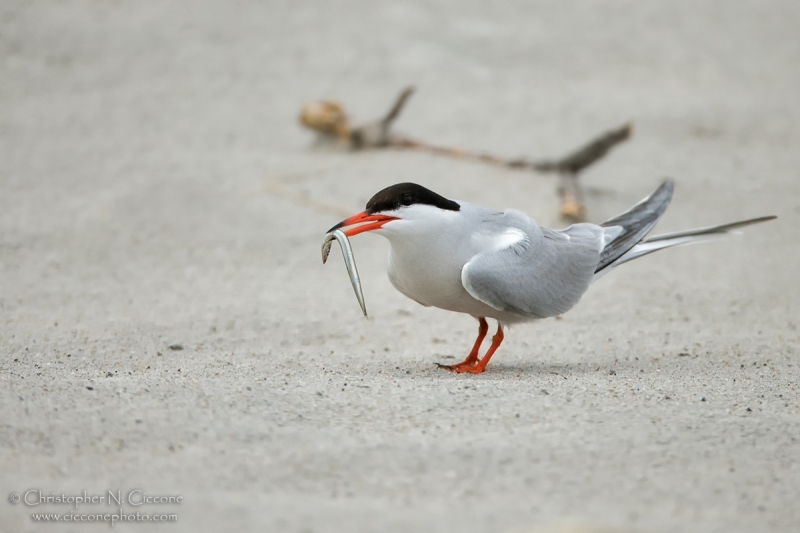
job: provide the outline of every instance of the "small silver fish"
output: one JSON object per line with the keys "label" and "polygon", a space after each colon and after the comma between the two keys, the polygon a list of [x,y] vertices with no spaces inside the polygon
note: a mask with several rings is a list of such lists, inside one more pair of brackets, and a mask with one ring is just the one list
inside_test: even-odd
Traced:
{"label": "small silver fish", "polygon": [[322,258],[323,264],[325,264],[331,251],[332,241],[336,240],[339,242],[343,255],[344,260],[352,286],[364,316],[368,318],[367,312],[354,255],[349,240],[344,232],[337,229],[325,235],[322,247]]}

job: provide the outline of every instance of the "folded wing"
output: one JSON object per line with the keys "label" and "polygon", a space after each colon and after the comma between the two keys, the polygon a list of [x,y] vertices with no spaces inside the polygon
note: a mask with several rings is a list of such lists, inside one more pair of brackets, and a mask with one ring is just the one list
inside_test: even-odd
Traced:
{"label": "folded wing", "polygon": [[532,318],[543,318],[563,314],[577,303],[592,281],[603,244],[604,229],[592,224],[578,224],[561,231],[556,231],[540,228],[528,219],[528,227],[520,228],[528,237],[504,249],[480,253],[474,257],[463,267],[461,275],[462,285],[476,299],[498,310]]}

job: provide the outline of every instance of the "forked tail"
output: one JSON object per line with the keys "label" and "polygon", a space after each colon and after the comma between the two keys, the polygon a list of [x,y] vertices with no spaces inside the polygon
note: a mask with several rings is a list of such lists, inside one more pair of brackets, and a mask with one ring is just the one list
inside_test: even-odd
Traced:
{"label": "forked tail", "polygon": [[775,219],[777,216],[766,216],[725,224],[666,234],[645,238],[669,205],[674,187],[671,181],[666,181],[655,192],[624,213],[602,224],[606,231],[607,242],[601,253],[600,261],[595,272],[594,280],[622,264],[655,251],[673,246],[706,240],[732,233],[739,228]]}
{"label": "forked tail", "polygon": [[659,250],[679,245],[703,241],[734,233],[737,229],[747,226],[776,219],[776,216],[765,216],[721,225],[659,235],[645,239],[632,247],[631,249],[609,265],[602,271],[596,271],[594,280],[611,270],[624,263]]}

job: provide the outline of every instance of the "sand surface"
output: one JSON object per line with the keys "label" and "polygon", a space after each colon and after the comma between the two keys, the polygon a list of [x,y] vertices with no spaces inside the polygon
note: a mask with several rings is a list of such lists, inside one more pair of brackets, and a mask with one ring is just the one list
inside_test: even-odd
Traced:
{"label": "sand surface", "polygon": [[[119,531],[238,531],[323,532],[487,531],[790,532],[800,528],[800,10],[798,2],[579,2],[437,3],[287,2],[7,2],[0,8],[0,531],[100,531],[103,525],[34,524],[33,512],[69,513],[70,506],[11,504],[7,495],[37,489],[46,495],[142,491],[184,497],[183,504],[124,506],[124,512],[175,512],[179,523],[118,525]],[[595,134],[631,119],[635,136],[583,176],[591,221],[603,221],[632,205],[670,175],[678,186],[660,232],[774,213],[779,220],[713,244],[670,250],[633,262],[601,280],[564,319],[515,327],[483,376],[455,376],[433,366],[464,357],[477,331],[473,318],[419,306],[393,290],[384,272],[388,243],[374,235],[353,239],[371,320],[362,319],[336,248],[325,267],[318,256],[323,232],[390,183],[415,180],[451,198],[526,211],[544,226],[559,227],[556,178],[401,152],[352,153],[318,145],[295,121],[303,102],[335,97],[360,119],[381,115],[403,86],[419,87],[396,127],[425,139],[512,156],[558,157]],[[113,507],[91,503],[79,512],[109,512]]]}

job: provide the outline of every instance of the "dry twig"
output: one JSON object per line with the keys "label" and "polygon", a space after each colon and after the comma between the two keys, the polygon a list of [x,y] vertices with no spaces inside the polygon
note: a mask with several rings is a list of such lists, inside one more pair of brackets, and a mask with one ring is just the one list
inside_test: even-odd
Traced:
{"label": "dry twig", "polygon": [[384,118],[353,127],[341,104],[334,101],[323,101],[305,105],[299,118],[303,125],[320,133],[323,137],[334,138],[345,143],[355,150],[382,148],[391,148],[417,150],[455,158],[475,161],[515,169],[525,169],[543,173],[559,173],[559,194],[561,201],[560,212],[563,218],[572,221],[584,221],[586,210],[578,175],[583,170],[606,155],[614,146],[629,138],[631,131],[630,124],[605,132],[565,157],[555,160],[533,160],[504,158],[485,153],[457,148],[436,145],[391,132],[391,127],[414,91],[414,87],[408,87],[401,92],[390,110]]}

